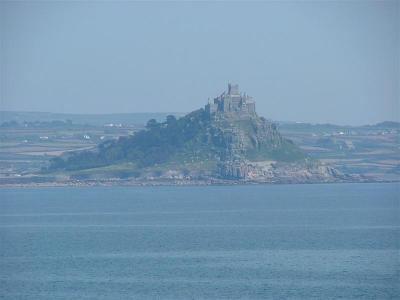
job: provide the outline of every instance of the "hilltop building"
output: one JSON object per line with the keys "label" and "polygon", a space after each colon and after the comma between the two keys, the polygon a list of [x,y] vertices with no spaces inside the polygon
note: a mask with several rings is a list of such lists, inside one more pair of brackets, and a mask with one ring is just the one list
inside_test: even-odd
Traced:
{"label": "hilltop building", "polygon": [[209,103],[205,107],[206,112],[209,116],[221,114],[235,114],[241,116],[256,116],[255,107],[255,103],[252,97],[249,96],[245,93],[241,94],[239,91],[239,86],[236,84],[228,84],[228,91],[223,92],[221,95],[214,99],[212,103],[209,99]]}

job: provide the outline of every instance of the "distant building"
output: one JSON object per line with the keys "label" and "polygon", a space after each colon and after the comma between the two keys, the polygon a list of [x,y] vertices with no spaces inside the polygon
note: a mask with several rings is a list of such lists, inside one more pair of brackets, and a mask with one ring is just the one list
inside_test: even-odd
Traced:
{"label": "distant building", "polygon": [[244,93],[242,95],[239,91],[239,86],[236,84],[228,84],[228,91],[223,92],[219,97],[213,99],[212,103],[209,99],[209,103],[205,107],[206,112],[211,116],[221,114],[236,114],[242,116],[256,116],[255,103],[252,97],[249,96]]}

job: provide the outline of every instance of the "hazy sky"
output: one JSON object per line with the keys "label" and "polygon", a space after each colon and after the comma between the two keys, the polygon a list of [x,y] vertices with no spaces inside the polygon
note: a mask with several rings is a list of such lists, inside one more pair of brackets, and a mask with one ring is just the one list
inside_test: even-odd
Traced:
{"label": "hazy sky", "polygon": [[90,113],[133,112],[187,112],[203,106],[209,97],[217,96],[225,89],[228,82],[238,83],[241,89],[254,97],[259,115],[278,120],[358,124],[400,119],[399,101],[400,95],[400,1],[312,2],[220,2],[216,3],[160,2],[4,2],[0,3],[1,41],[1,110],[13,110]]}

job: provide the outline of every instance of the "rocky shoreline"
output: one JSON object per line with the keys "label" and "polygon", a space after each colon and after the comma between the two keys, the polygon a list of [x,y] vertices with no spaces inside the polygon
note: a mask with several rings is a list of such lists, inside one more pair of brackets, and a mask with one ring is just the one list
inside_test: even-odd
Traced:
{"label": "rocky shoreline", "polygon": [[293,179],[281,180],[251,180],[247,179],[239,180],[213,178],[195,179],[156,179],[152,180],[132,179],[118,179],[116,178],[104,180],[83,180],[47,181],[30,181],[20,182],[16,181],[12,182],[5,182],[4,180],[0,180],[0,188],[27,188],[64,187],[95,187],[99,186],[108,187],[118,186],[122,187],[137,186],[214,186],[255,185],[267,185],[290,184],[329,184],[352,183],[383,183],[400,182],[400,180],[382,180],[360,176],[355,178],[354,176],[346,179],[328,180],[297,180]]}
{"label": "rocky shoreline", "polygon": [[260,162],[251,162],[247,161],[235,162],[226,162],[218,165],[218,171],[206,173],[201,172],[191,171],[184,172],[178,168],[173,168],[156,174],[152,172],[145,173],[141,176],[134,177],[130,176],[125,177],[111,176],[95,172],[90,176],[83,176],[79,177],[74,174],[62,173],[39,173],[28,174],[17,177],[0,177],[0,188],[29,187],[78,187],[82,186],[86,187],[95,186],[189,186],[238,185],[281,184],[310,184],[333,183],[360,183],[383,182],[399,182],[400,178],[394,178],[394,180],[389,180],[379,177],[367,176],[360,174],[344,174],[328,165],[322,164],[317,161],[311,161],[307,160],[302,163],[280,163],[268,161]]}

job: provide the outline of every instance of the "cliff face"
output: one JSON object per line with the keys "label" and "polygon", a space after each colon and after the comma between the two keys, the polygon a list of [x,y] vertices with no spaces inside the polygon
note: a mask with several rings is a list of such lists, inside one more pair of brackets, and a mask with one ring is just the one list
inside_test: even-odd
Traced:
{"label": "cliff face", "polygon": [[330,166],[323,165],[317,161],[306,159],[305,160],[296,162],[285,163],[273,161],[257,162],[245,161],[233,161],[221,162],[219,165],[218,174],[223,178],[258,182],[285,183],[325,182],[332,182],[346,180],[346,176]]}
{"label": "cliff face", "polygon": [[240,118],[230,115],[220,116],[210,122],[211,126],[218,128],[222,135],[224,143],[224,148],[219,157],[215,175],[227,179],[250,180],[264,182],[308,182],[306,181],[325,182],[334,181],[344,176],[331,167],[323,165],[317,161],[311,159],[291,141],[282,137],[274,124],[266,120],[255,115],[250,117]]}
{"label": "cliff face", "polygon": [[304,158],[305,154],[295,145],[289,140],[283,138],[278,131],[274,124],[264,119],[257,116],[236,118],[233,116],[220,116],[210,122],[211,126],[221,132],[224,142],[224,153],[222,153],[220,158],[225,161],[241,159],[247,159],[253,161],[271,159],[283,161],[294,161]]}

